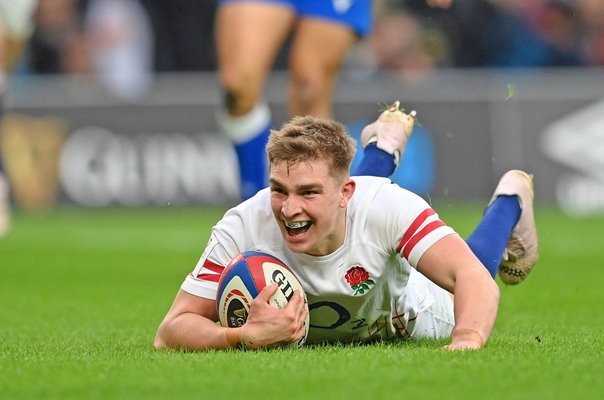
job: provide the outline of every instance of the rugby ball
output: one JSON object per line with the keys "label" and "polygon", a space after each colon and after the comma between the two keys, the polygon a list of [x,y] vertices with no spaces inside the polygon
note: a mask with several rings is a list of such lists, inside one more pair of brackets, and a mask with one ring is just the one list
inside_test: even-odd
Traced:
{"label": "rugby ball", "polygon": [[[273,306],[280,309],[286,306],[296,290],[300,291],[304,299],[305,306],[308,308],[307,298],[301,285],[291,270],[282,261],[267,253],[255,251],[247,251],[239,254],[232,259],[222,273],[218,283],[216,303],[219,320],[222,326],[229,327],[240,327],[246,322],[251,303],[264,287],[274,282],[278,284],[279,289],[270,299],[269,303]],[[299,347],[305,342],[309,327],[309,316],[307,315],[305,323],[306,331],[302,338],[297,342],[286,347]]]}

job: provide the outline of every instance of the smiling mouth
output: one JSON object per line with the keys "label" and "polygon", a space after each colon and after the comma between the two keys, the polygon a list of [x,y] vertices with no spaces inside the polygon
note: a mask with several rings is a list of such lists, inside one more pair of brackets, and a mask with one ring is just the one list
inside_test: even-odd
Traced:
{"label": "smiling mouth", "polygon": [[312,224],[312,222],[308,221],[304,221],[290,222],[284,221],[284,224],[287,231],[290,236],[296,236],[302,234],[308,230]]}

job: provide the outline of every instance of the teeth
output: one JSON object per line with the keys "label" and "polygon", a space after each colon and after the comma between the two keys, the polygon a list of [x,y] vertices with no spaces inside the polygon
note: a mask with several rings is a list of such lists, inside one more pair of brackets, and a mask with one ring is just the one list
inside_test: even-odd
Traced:
{"label": "teeth", "polygon": [[301,221],[299,222],[285,222],[285,224],[287,227],[292,229],[301,228],[309,224],[309,222],[307,221]]}

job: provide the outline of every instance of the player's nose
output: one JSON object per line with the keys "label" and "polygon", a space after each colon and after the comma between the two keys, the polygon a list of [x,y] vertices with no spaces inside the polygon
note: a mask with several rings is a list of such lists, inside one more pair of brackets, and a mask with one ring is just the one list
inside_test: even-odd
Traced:
{"label": "player's nose", "polygon": [[302,205],[301,201],[294,196],[289,196],[284,202],[283,200],[281,211],[282,215],[286,218],[290,218],[302,212]]}

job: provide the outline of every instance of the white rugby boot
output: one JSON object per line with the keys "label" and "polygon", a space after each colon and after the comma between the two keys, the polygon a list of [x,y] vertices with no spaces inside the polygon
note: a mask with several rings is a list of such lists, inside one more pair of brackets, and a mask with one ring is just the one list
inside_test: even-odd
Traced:
{"label": "white rugby boot", "polygon": [[520,170],[510,170],[503,175],[498,184],[492,197],[492,203],[498,195],[516,195],[520,201],[521,215],[511,234],[500,264],[499,275],[502,281],[509,285],[514,285],[523,281],[531,271],[539,258],[538,241],[534,212],[534,192],[533,175]]}
{"label": "white rugby boot", "polygon": [[408,115],[398,108],[401,106],[398,100],[380,114],[376,121],[364,127],[361,134],[361,143],[363,150],[369,143],[375,143],[378,148],[394,156],[394,158],[397,167],[403,155],[408,139],[411,135],[416,118],[416,111],[411,111]]}
{"label": "white rugby boot", "polygon": [[5,178],[1,173],[0,176],[0,238],[9,232],[10,226],[10,204],[8,183]]}

